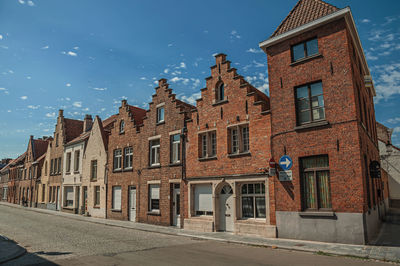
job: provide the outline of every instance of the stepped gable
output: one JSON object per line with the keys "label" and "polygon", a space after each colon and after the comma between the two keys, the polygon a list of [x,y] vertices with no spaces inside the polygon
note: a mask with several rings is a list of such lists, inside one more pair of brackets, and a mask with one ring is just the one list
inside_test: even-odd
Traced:
{"label": "stepped gable", "polygon": [[49,139],[33,139],[32,146],[33,144],[33,149],[32,147],[33,153],[33,160],[35,161],[44,154],[46,153],[48,147]]}
{"label": "stepped gable", "polygon": [[65,138],[65,143],[67,143],[76,138],[82,133],[83,129],[83,124],[84,122],[80,120],[76,120],[72,119],[64,118],[64,128],[66,137]]}
{"label": "stepped gable", "polygon": [[206,82],[207,84],[206,88],[201,89],[201,98],[196,100],[197,105],[199,101],[203,101],[203,97],[207,94],[207,90],[213,90],[218,82],[223,81],[225,84],[228,79],[232,81],[234,85],[233,88],[235,89],[239,88],[245,90],[246,90],[246,96],[251,99],[249,102],[260,106],[260,111],[263,115],[269,113],[270,109],[270,100],[268,96],[256,88],[247,81],[246,81],[244,77],[238,74],[236,68],[230,68],[231,61],[226,60],[226,55],[222,53],[215,55],[216,65],[210,67],[211,69],[211,76],[206,78]]}
{"label": "stepped gable", "polygon": [[[102,122],[102,128],[106,131],[110,131],[117,119],[117,114],[115,114],[111,116],[103,121]],[[101,122],[101,119],[100,120]]]}
{"label": "stepped gable", "polygon": [[269,38],[275,37],[289,31],[308,23],[325,16],[330,14],[339,10],[340,9],[336,7],[321,0],[299,0],[297,3],[287,16],[277,28],[274,33]]}
{"label": "stepped gable", "polygon": [[135,125],[139,126],[143,124],[143,120],[146,115],[146,110],[141,108],[130,105],[127,105],[127,106],[129,109],[129,111],[134,121]]}

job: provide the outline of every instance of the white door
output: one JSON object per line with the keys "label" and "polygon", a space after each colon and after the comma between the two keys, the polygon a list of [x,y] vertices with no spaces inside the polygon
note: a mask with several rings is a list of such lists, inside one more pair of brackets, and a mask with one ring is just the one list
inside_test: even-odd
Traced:
{"label": "white door", "polygon": [[129,217],[130,221],[136,221],[136,187],[130,187],[129,200]]}
{"label": "white door", "polygon": [[225,185],[222,189],[220,195],[219,201],[220,205],[219,207],[220,213],[219,218],[220,216],[219,222],[220,222],[219,226],[219,230],[221,231],[225,231],[232,232],[233,230],[233,195],[232,197],[233,192],[231,187],[229,185]]}
{"label": "white door", "polygon": [[180,227],[180,185],[178,184],[174,184],[173,195],[173,225],[179,227]]}

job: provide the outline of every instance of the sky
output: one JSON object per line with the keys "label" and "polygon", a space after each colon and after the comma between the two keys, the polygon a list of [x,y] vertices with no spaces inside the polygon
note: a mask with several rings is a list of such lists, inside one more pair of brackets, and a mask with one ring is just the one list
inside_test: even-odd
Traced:
{"label": "sky", "polygon": [[[239,73],[257,88],[268,94],[268,83],[266,55],[258,47],[259,42],[267,39],[295,5],[297,0],[274,1],[270,0],[211,0],[196,1],[170,0],[166,1],[102,0],[69,1],[65,0],[0,0],[0,158],[15,157],[25,152],[30,135],[37,137],[53,135],[58,109],[64,109],[64,117],[82,120],[85,114],[98,115],[104,119],[117,112],[122,99],[127,99],[129,104],[147,109],[159,79],[166,78],[179,99],[194,104],[205,84],[205,78],[210,75],[210,66],[215,64],[214,54],[225,53]],[[400,146],[400,1],[394,0],[330,0],[329,3],[341,8],[350,6],[374,81],[377,94],[375,101],[376,120],[395,130],[392,139],[395,145]]]}

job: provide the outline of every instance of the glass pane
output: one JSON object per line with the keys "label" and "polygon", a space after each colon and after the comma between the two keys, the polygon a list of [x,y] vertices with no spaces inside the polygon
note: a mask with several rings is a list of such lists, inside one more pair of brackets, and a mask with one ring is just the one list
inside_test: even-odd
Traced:
{"label": "glass pane", "polygon": [[173,141],[176,142],[180,141],[180,135],[178,134],[174,135],[173,136]]}
{"label": "glass pane", "polygon": [[261,182],[262,194],[265,194],[265,185],[266,184],[262,183]]}
{"label": "glass pane", "polygon": [[292,47],[293,57],[293,61],[296,61],[305,57],[304,48],[304,43],[302,43],[297,45],[296,45]]}
{"label": "glass pane", "polygon": [[307,98],[309,97],[308,92],[308,87],[306,86],[302,86],[304,87],[300,87],[296,89],[296,96],[298,99],[301,98]]}
{"label": "glass pane", "polygon": [[242,197],[242,217],[247,218],[252,218],[254,217],[253,198],[254,197]]}
{"label": "glass pane", "polygon": [[244,184],[242,186],[242,194],[247,194],[247,186],[248,185]]}
{"label": "glass pane", "polygon": [[331,208],[330,192],[329,187],[329,172],[327,171],[319,171],[318,173],[317,171],[318,187],[319,201],[318,201],[320,209],[321,208]]}
{"label": "glass pane", "polygon": [[311,40],[306,43],[307,49],[307,56],[309,56],[313,55],[318,54],[318,39],[314,39],[312,40]]}
{"label": "glass pane", "polygon": [[306,111],[300,112],[299,117],[299,122],[300,124],[308,122],[312,121],[311,120],[311,111],[309,110],[310,111]]}
{"label": "glass pane", "polygon": [[311,89],[311,96],[313,96],[322,95],[323,93],[322,87],[322,83],[320,82],[316,83],[310,85]]}
{"label": "glass pane", "polygon": [[260,194],[261,192],[261,185],[259,184],[255,184],[255,192],[256,194]]}
{"label": "glass pane", "polygon": [[248,184],[248,194],[253,194],[254,192],[254,184]]}
{"label": "glass pane", "polygon": [[314,120],[318,120],[325,119],[325,117],[324,108],[320,108],[318,109],[314,109],[313,112],[313,118]]}
{"label": "glass pane", "polygon": [[309,102],[309,100],[307,99],[302,99],[297,101],[298,106],[298,110],[300,111],[304,111],[305,110],[310,109]]}
{"label": "glass pane", "polygon": [[328,160],[328,156],[322,155],[324,156],[317,156],[305,158],[302,158],[301,161],[303,169],[313,168],[324,167],[328,167],[329,165]]}
{"label": "glass pane", "polygon": [[303,174],[304,176],[304,196],[303,194],[305,207],[307,209],[311,208],[312,209],[316,209],[317,207],[316,199],[315,199],[314,180],[314,175],[313,177],[314,172],[307,172]]}
{"label": "glass pane", "polygon": [[265,218],[266,216],[265,198],[266,197],[257,197],[255,198],[256,206],[256,218]]}

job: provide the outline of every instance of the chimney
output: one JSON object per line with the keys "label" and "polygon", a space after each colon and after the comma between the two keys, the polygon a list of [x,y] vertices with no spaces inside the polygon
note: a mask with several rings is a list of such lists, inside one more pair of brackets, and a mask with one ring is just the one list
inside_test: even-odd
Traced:
{"label": "chimney", "polygon": [[86,114],[84,119],[83,128],[83,132],[85,132],[89,131],[92,127],[93,122],[92,117],[91,115],[87,114]]}
{"label": "chimney", "polygon": [[159,80],[159,86],[160,88],[166,86],[164,87],[168,87],[167,80],[164,78],[163,78]]}
{"label": "chimney", "polygon": [[59,117],[63,117],[63,110],[61,109],[59,109]]}
{"label": "chimney", "polygon": [[127,104],[127,100],[125,99],[124,98],[121,102],[122,107],[125,107]]}

